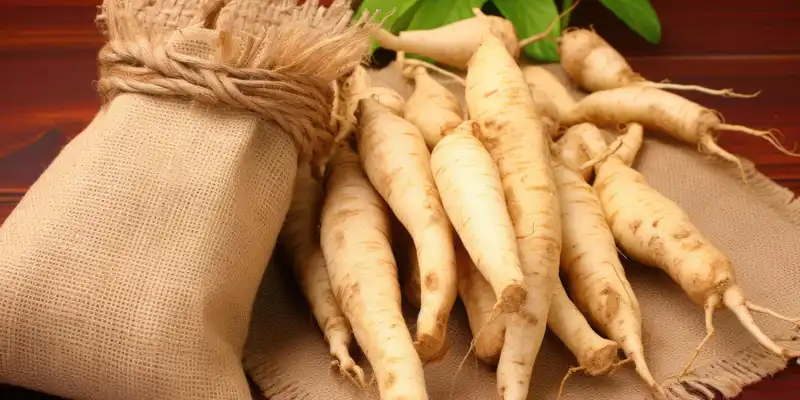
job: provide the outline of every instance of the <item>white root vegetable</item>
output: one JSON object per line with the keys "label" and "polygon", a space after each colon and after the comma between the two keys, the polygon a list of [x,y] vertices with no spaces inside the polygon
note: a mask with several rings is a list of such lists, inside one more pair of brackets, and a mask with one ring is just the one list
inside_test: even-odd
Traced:
{"label": "white root vegetable", "polygon": [[498,300],[495,307],[497,313],[511,313],[519,311],[527,297],[514,229],[506,207],[500,175],[490,155],[475,136],[480,128],[475,121],[465,121],[450,134],[441,140],[431,155],[431,167],[436,185],[443,201],[444,208],[460,239],[481,273],[491,285]]}
{"label": "white root vegetable", "polygon": [[585,130],[597,130],[593,125],[586,123],[570,126],[559,140],[555,143],[554,152],[564,165],[574,171],[580,173],[584,180],[589,181],[593,175],[593,166],[584,167],[583,165],[591,160],[586,151],[584,143],[586,135]]}
{"label": "white root vegetable", "polygon": [[334,153],[330,165],[321,220],[321,242],[331,284],[337,300],[352,326],[355,337],[373,368],[382,400],[427,399],[423,368],[402,315],[400,291],[397,279],[397,269],[390,242],[390,227],[388,207],[371,185],[360,165],[357,155],[349,148],[344,146]]}
{"label": "white root vegetable", "polygon": [[539,103],[549,99],[550,105],[544,109],[548,117],[556,121],[560,121],[577,103],[575,97],[571,92],[561,81],[558,77],[543,67],[534,65],[521,67],[526,80],[530,86],[536,102]]}
{"label": "white root vegetable", "polygon": [[495,306],[497,298],[493,289],[477,268],[461,243],[457,241],[456,248],[456,255],[459,278],[458,285],[459,295],[464,305],[473,337],[475,354],[478,359],[489,365],[497,365],[504,342],[506,315],[497,315]]}
{"label": "white root vegetable", "polygon": [[366,387],[363,370],[355,363],[349,351],[352,334],[351,328],[334,295],[320,244],[318,228],[322,203],[322,188],[312,176],[310,164],[303,163],[298,168],[290,207],[278,238],[279,245],[288,254],[294,275],[329,346],[329,353],[334,359],[331,364],[360,387]]}
{"label": "white root vegetable", "polygon": [[[778,345],[763,333],[754,321],[750,311],[764,313],[795,323],[796,319],[788,318],[753,303],[746,299],[734,273],[732,262],[704,236],[680,207],[651,187],[640,173],[631,168],[617,155],[612,155],[595,166],[597,176],[593,185],[603,206],[603,210],[616,242],[628,256],[644,264],[662,269],[684,290],[691,300],[704,306],[707,333],[680,375],[684,375],[701,349],[714,333],[713,314],[718,307],[723,306],[731,310],[748,332],[764,347],[779,356],[790,358],[800,355]],[[604,148],[586,143],[590,154],[599,154]]]}
{"label": "white root vegetable", "polygon": [[397,36],[386,30],[381,29],[372,34],[381,47],[395,51],[419,55],[461,70],[467,69],[469,62],[479,47],[484,36],[488,34],[494,36],[499,39],[508,52],[514,59],[518,58],[522,48],[536,41],[547,37],[555,27],[557,22],[567,13],[571,11],[579,4],[577,0],[571,7],[564,11],[545,31],[525,39],[518,39],[516,30],[511,22],[501,17],[484,15],[478,8],[473,8],[474,17],[461,20],[434,29],[424,30],[402,31]]}
{"label": "white root vegetable", "polygon": [[431,171],[430,154],[420,132],[413,125],[370,98],[360,100],[358,115],[359,120],[357,136],[358,152],[370,181],[409,233],[417,250],[421,287],[421,304],[416,326],[416,348],[424,361],[438,356],[443,347],[450,312],[457,296],[457,279],[451,226],[443,207]]}
{"label": "white root vegetable", "polygon": [[736,131],[765,139],[784,154],[795,156],[799,155],[785,149],[777,140],[773,131],[760,131],[743,126],[723,123],[719,115],[713,111],[675,94],[653,88],[638,86],[628,86],[622,88],[599,91],[585,97],[560,121],[566,125],[573,125],[584,122],[589,122],[599,126],[614,126],[635,122],[641,124],[644,128],[665,133],[687,143],[700,146],[712,154],[737,164],[744,174],[743,167],[739,158],[721,148],[715,141],[715,132],[726,131]]}
{"label": "white root vegetable", "polygon": [[575,305],[569,298],[560,282],[557,282],[547,321],[548,326],[556,335],[570,350],[577,360],[579,365],[578,369],[592,376],[608,373],[619,360],[617,353],[620,347],[616,342],[603,338],[595,332]]}
{"label": "white root vegetable", "polygon": [[500,38],[507,49],[515,58],[519,56],[519,46],[516,30],[511,22],[502,17],[477,15],[473,17],[455,22],[437,28],[426,30],[403,31],[396,35],[382,29],[376,31],[373,36],[381,47],[395,51],[400,51],[425,57],[434,60],[439,63],[460,69],[465,69],[478,46],[484,34],[491,33]]}
{"label": "white root vegetable", "polygon": [[[336,144],[346,141],[355,129],[357,124],[356,113],[360,99],[371,98],[397,115],[404,116],[405,100],[397,93],[391,89],[374,86],[367,70],[362,66],[357,66],[351,74],[343,82],[338,90],[339,94],[334,109],[335,114],[332,119],[338,120],[337,131],[334,142]],[[331,125],[335,125],[332,120]]]}
{"label": "white root vegetable", "polygon": [[685,85],[661,82],[662,83],[650,82],[634,71],[623,56],[594,31],[586,29],[569,29],[564,32],[559,41],[559,51],[561,64],[573,80],[588,91],[594,92],[635,85],[668,90],[675,90],[696,91],[708,94],[729,97],[750,98],[756,96],[760,93],[750,94],[739,94],[730,89],[715,90],[696,85]]}
{"label": "white root vegetable", "polygon": [[456,96],[449,90],[430,76],[425,67],[419,66],[404,67],[404,75],[408,78],[413,79],[415,86],[413,93],[406,102],[404,118],[415,125],[422,135],[428,148],[432,150],[443,137],[457,127],[463,120],[463,112]]}
{"label": "white root vegetable", "polygon": [[660,390],[645,361],[641,327],[642,323],[640,307],[627,279],[618,255],[612,232],[606,221],[602,206],[593,188],[574,171],[562,165],[556,165],[553,170],[558,185],[561,204],[563,241],[561,257],[561,267],[571,292],[571,297],[579,309],[603,332],[622,347],[627,357],[635,363],[637,373],[652,390]]}
{"label": "white root vegetable", "polygon": [[480,124],[479,138],[497,164],[500,173],[509,214],[515,229],[521,265],[528,294],[524,307],[507,321],[505,341],[498,365],[498,391],[503,400],[527,399],[533,365],[544,334],[555,281],[558,277],[558,267],[561,244],[561,234],[558,196],[550,165],[549,140],[539,119],[530,89],[514,59],[500,40],[492,36],[486,36],[470,62],[466,80],[466,100],[470,116]]}

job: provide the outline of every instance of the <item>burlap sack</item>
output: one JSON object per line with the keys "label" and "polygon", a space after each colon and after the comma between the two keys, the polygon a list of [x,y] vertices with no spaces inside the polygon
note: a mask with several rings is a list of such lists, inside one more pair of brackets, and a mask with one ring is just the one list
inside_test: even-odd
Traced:
{"label": "burlap sack", "polygon": [[357,65],[367,48],[365,24],[347,27],[352,11],[341,1],[325,12],[313,0],[300,7],[284,1],[248,0],[213,1],[163,0],[155,1],[107,0],[99,20],[110,41],[99,54],[101,78],[97,86],[109,102],[80,136],[70,143],[31,188],[0,230],[0,381],[70,398],[119,399],[242,399],[252,397],[240,362],[253,301],[289,203],[298,157],[308,156],[329,122],[332,96],[329,83]]}
{"label": "burlap sack", "polygon": [[[800,278],[800,204],[793,200],[794,195],[759,173],[748,163],[750,190],[743,189],[737,169],[708,159],[688,146],[648,139],[636,165],[655,188],[681,205],[705,233],[734,261],[740,281],[752,301],[788,314],[800,314],[800,298],[796,294]],[[310,318],[302,299],[277,268],[271,268],[259,292],[244,360],[245,368],[266,395],[274,399],[342,400],[378,398],[376,386],[364,393],[328,368],[329,360],[322,335]],[[677,374],[705,333],[702,307],[691,302],[664,272],[627,262],[627,274],[642,307],[645,352],[653,373],[659,382]],[[763,350],[745,331],[730,313],[721,310],[715,317],[717,334],[698,358],[695,370],[680,383],[667,379],[666,391],[671,399],[713,398],[711,387],[726,396],[735,396],[743,387],[784,369],[786,362]],[[467,352],[471,336],[463,308],[458,305],[453,312],[448,335],[452,348],[444,360],[426,365],[426,377],[431,399],[483,400],[496,398],[495,375],[471,356],[457,375],[458,364]],[[564,399],[640,399],[650,397],[630,366],[618,370],[608,377],[575,376],[567,382]],[[549,331],[535,365],[530,399],[554,399],[562,376],[575,360],[564,346]],[[757,316],[758,323],[783,346],[800,351],[800,338],[787,323]],[[393,69],[387,68],[372,75],[381,84],[396,88],[406,97],[412,88]],[[414,312],[407,314],[409,324],[413,323]],[[564,79],[563,71],[554,70]]]}

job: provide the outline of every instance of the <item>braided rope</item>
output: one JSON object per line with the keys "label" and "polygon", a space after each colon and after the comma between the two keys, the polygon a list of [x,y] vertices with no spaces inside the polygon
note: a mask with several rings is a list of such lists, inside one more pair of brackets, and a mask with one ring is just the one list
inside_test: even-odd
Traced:
{"label": "braided rope", "polygon": [[[302,156],[308,156],[329,146],[334,136],[328,131],[333,94],[328,81],[310,68],[298,65],[310,58],[321,59],[327,51],[317,50],[317,45],[333,36],[337,42],[330,51],[335,51],[348,41],[352,44],[364,34],[341,25],[342,17],[334,15],[328,29],[311,26],[319,23],[320,13],[310,13],[312,7],[317,7],[315,0],[288,12],[288,17],[262,29],[260,34],[207,29],[210,21],[226,3],[218,0],[207,1],[186,27],[158,32],[149,31],[140,23],[131,22],[132,10],[113,6],[118,2],[111,0],[106,2],[102,17],[97,18],[108,32],[109,40],[99,53],[100,77],[96,87],[106,102],[123,93],[138,93],[151,95],[184,97],[199,102],[252,111],[292,136]],[[294,39],[305,33],[321,38],[310,46],[308,39]],[[306,7],[305,13],[315,18],[311,21],[298,17]],[[305,58],[298,60],[290,58],[293,50]],[[353,65],[360,61],[359,57],[351,57]],[[287,49],[293,44],[306,48]],[[288,9],[279,8],[276,15]]]}

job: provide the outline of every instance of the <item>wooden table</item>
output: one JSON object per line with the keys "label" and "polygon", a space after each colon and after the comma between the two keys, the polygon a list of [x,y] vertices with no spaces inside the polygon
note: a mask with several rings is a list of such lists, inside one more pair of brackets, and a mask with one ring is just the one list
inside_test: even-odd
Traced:
{"label": "wooden table", "polygon": [[[732,87],[741,92],[762,91],[762,96],[749,100],[725,99],[695,94],[686,94],[692,99],[721,112],[730,123],[747,125],[759,129],[776,128],[782,131],[788,148],[800,139],[800,3],[796,0],[761,0],[757,3],[723,0],[651,0],[662,21],[663,39],[661,46],[650,45],[631,32],[596,1],[585,0],[573,16],[573,25],[592,25],[628,58],[634,68],[651,80],[669,79],[674,82],[698,84],[716,88]],[[0,5],[0,146],[0,223],[5,218],[26,190],[67,142],[82,130],[97,111],[100,103],[91,83],[97,76],[96,54],[103,42],[92,23],[99,0],[5,0]],[[763,140],[734,133],[722,133],[720,143],[726,148],[755,162],[760,171],[800,194],[800,159],[780,154]],[[748,388],[740,399],[794,399],[800,387],[800,367],[793,367],[774,378]]]}

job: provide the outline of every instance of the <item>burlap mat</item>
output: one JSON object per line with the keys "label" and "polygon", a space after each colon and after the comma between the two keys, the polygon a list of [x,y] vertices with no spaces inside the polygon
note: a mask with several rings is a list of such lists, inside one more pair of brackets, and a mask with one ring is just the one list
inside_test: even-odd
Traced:
{"label": "burlap mat", "polygon": [[[732,259],[743,288],[751,300],[790,315],[800,314],[800,297],[796,293],[800,277],[800,203],[793,201],[793,194],[759,173],[748,162],[749,190],[744,190],[736,170],[700,155],[692,147],[648,139],[635,167],[644,174],[653,186],[682,206],[702,231]],[[271,399],[347,400],[352,399],[377,399],[377,387],[361,392],[329,368],[329,358],[323,337],[288,276],[277,266],[270,268],[258,296],[244,359],[245,369]],[[642,307],[645,353],[655,378],[660,381],[679,372],[687,358],[705,334],[702,307],[691,302],[664,272],[626,262],[628,277]],[[707,387],[714,387],[726,396],[736,396],[743,386],[756,382],[783,369],[787,363],[763,350],[745,331],[730,313],[722,311],[715,315],[716,335],[699,357],[695,369],[682,384],[670,380],[666,388],[669,397],[679,399],[713,398]],[[447,336],[452,348],[444,359],[426,366],[427,383],[431,400],[449,399],[452,386],[452,398],[462,400],[496,398],[495,375],[471,356],[458,375],[454,377],[459,362],[466,353],[471,337],[463,309],[459,304],[454,310]],[[649,396],[631,367],[625,367],[606,377],[575,376],[568,382],[564,399],[641,399]],[[561,378],[575,359],[549,331],[536,362],[530,399],[554,398]],[[787,323],[757,316],[758,323],[783,346],[800,350],[798,337]],[[407,97],[411,88],[390,68],[372,74],[380,84],[394,87]],[[413,313],[407,313],[409,325],[413,323]]]}

